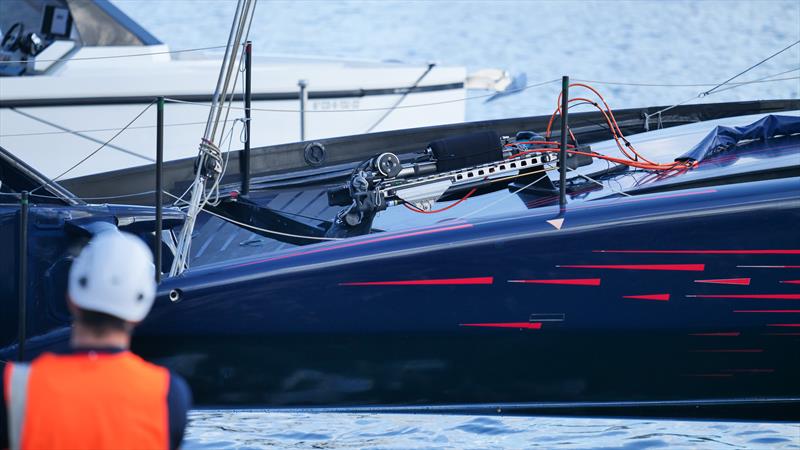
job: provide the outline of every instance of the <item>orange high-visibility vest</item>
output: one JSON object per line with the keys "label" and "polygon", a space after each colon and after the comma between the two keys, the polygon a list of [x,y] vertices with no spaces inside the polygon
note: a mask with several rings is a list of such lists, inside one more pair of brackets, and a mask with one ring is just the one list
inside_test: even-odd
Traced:
{"label": "orange high-visibility vest", "polygon": [[154,365],[127,351],[116,353],[101,353],[89,352],[66,355],[44,354],[29,364],[7,364],[4,376],[11,448],[30,449],[168,449],[170,445],[167,400],[170,376],[167,369]]}

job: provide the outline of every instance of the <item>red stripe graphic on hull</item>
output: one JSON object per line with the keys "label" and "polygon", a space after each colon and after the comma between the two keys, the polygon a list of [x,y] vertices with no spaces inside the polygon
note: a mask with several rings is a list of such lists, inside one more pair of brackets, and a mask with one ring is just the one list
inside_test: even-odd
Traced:
{"label": "red stripe graphic on hull", "polygon": [[746,285],[744,286],[750,285],[751,278],[732,278],[730,279],[714,279],[698,280],[694,280],[695,283],[720,284],[729,285]]}
{"label": "red stripe graphic on hull", "polygon": [[738,313],[800,313],[800,310],[736,310],[733,312]]}
{"label": "red stripe graphic on hull", "polygon": [[740,336],[741,332],[736,331],[738,332],[721,332],[699,333],[691,333],[688,335],[693,336],[718,336],[735,337]]}
{"label": "red stripe graphic on hull", "polygon": [[558,265],[555,267],[565,268],[605,269],[632,270],[649,270],[672,271],[704,271],[706,265],[702,264],[644,264],[636,265],[624,264],[622,265]]}
{"label": "red stripe graphic on hull", "polygon": [[397,286],[420,285],[484,285],[493,284],[493,277],[476,277],[474,278],[431,279],[411,280],[385,281],[359,282],[351,282],[339,283],[340,286]]}
{"label": "red stripe graphic on hull", "polygon": [[775,327],[800,327],[800,323],[787,323],[783,324],[769,324],[766,326]]}
{"label": "red stripe graphic on hull", "polygon": [[691,352],[698,353],[761,353],[765,350],[761,349],[698,349],[696,350],[691,350]]}
{"label": "red stripe graphic on hull", "polygon": [[538,279],[508,280],[509,283],[517,283],[540,284],[563,285],[571,285],[594,286],[598,286],[602,283],[600,278],[591,278],[587,279]]}
{"label": "red stripe graphic on hull", "polygon": [[650,300],[663,301],[669,301],[670,297],[670,294],[650,294],[646,295],[633,295],[623,296],[623,298],[632,299]]}
{"label": "red stripe graphic on hull", "polygon": [[511,328],[534,329],[542,329],[542,322],[536,322],[533,323],[529,322],[511,322],[509,323],[476,323],[460,324],[460,326],[471,327],[481,327],[504,328]]}
{"label": "red stripe graphic on hull", "polygon": [[605,253],[655,254],[771,254],[800,254],[800,249],[755,249],[751,250],[594,250],[594,252]]}
{"label": "red stripe graphic on hull", "polygon": [[710,373],[708,374],[683,374],[683,376],[688,377],[697,377],[710,378],[731,377],[734,375],[731,373]]}
{"label": "red stripe graphic on hull", "polygon": [[800,300],[800,294],[693,294],[686,297],[695,298],[718,298],[741,299],[772,299],[795,300]]}
{"label": "red stripe graphic on hull", "polygon": [[800,280],[782,280],[784,281],[780,281],[780,283],[787,284],[800,284]]}

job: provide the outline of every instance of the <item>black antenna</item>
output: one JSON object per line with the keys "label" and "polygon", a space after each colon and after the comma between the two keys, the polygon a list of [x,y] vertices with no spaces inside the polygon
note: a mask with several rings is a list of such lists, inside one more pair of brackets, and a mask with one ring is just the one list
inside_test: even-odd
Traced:
{"label": "black antenna", "polygon": [[560,182],[559,189],[559,204],[562,212],[566,209],[566,181],[567,159],[567,138],[568,130],[569,76],[562,76],[561,110],[560,119],[561,117],[561,133],[560,138],[559,161]]}

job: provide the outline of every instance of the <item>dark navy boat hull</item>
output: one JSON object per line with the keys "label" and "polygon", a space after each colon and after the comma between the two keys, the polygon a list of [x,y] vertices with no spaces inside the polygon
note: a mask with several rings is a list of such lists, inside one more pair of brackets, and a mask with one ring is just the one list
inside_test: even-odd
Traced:
{"label": "dark navy boat hull", "polygon": [[[775,136],[723,150],[690,169],[652,173],[599,164],[591,182],[578,176],[568,181],[566,210],[559,210],[555,193],[505,186],[464,202],[453,219],[404,222],[410,217],[384,210],[371,235],[303,246],[309,235],[321,236],[338,209],[329,206],[324,192],[352,170],[347,164],[401,133],[355,139],[348,151],[345,137],[333,143],[347,151],[320,173],[293,172],[302,153],[285,147],[289,173],[268,171],[247,199],[229,195],[214,212],[269,229],[287,223],[307,236],[295,243],[203,213],[196,226],[189,270],[160,284],[155,308],[134,336],[133,350],[186,376],[198,405],[275,407],[378,408],[383,411],[486,411],[491,410],[591,414],[670,415],[720,417],[751,417],[800,421],[800,135]],[[152,208],[85,204],[50,182],[0,150],[0,199],[15,198],[21,190],[36,190],[30,214],[24,360],[68,342],[70,319],[63,295],[70,261],[83,244],[101,229],[118,228],[152,241],[155,214]],[[17,358],[19,322],[17,271],[21,269],[16,251],[5,251],[0,262],[0,361]],[[16,248],[20,206],[4,199],[0,211],[0,249]],[[661,136],[662,147],[673,153],[686,129]],[[174,231],[183,223],[182,211],[166,210],[165,227]],[[709,105],[687,107],[676,123],[690,122]],[[577,138],[584,142],[604,129],[589,125]],[[796,100],[759,107],[767,110],[796,108]],[[643,125],[635,111],[628,111],[630,128]],[[733,113],[717,106],[710,110],[725,118]],[[167,269],[172,261],[167,244],[162,244]],[[262,161],[272,161],[272,153],[265,150]],[[501,200],[504,208],[485,210]],[[437,130],[425,129],[416,141]],[[417,149],[414,138],[404,151]]]}
{"label": "dark navy boat hull", "polygon": [[[417,405],[479,403],[660,401],[769,398],[800,399],[800,314],[796,281],[800,274],[800,183],[793,178],[616,199],[580,205],[566,212],[561,230],[546,222],[557,217],[557,207],[508,218],[446,223],[430,228],[305,247],[258,260],[241,260],[233,284],[230,273],[213,268],[187,272],[180,282],[182,300],[172,305],[163,297],[136,340],[136,350],[165,363],[189,378],[201,404],[266,404],[274,406]],[[168,280],[162,286],[165,294],[179,280]]]}

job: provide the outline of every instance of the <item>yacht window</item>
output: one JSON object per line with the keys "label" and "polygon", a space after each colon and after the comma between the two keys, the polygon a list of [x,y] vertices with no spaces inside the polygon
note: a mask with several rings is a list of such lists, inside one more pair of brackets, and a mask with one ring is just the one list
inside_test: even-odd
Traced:
{"label": "yacht window", "polygon": [[[68,10],[68,6],[66,0],[47,0],[46,2],[42,0],[0,0],[0,30],[4,33],[8,31],[14,24],[21,23],[24,28],[25,34],[32,32],[38,33],[42,33],[43,17],[45,6],[49,5],[57,9]],[[70,30],[65,30],[65,34],[69,35]]]}
{"label": "yacht window", "polygon": [[[55,39],[70,39],[83,46],[130,46],[157,45],[162,43],[107,0],[0,0],[0,30],[6,32],[13,24],[20,23],[24,26],[25,33],[35,32],[44,36],[50,42]],[[63,11],[69,11],[68,21],[58,20],[64,17]],[[46,14],[46,8],[54,11]]]}

